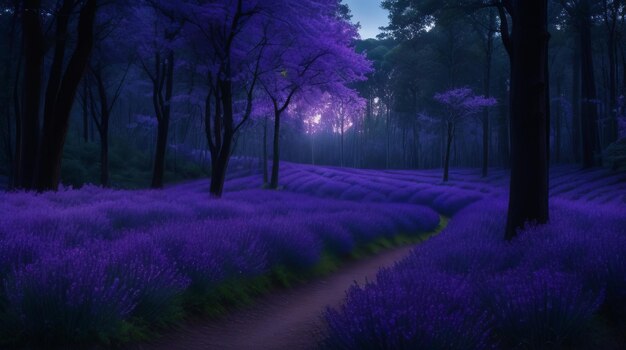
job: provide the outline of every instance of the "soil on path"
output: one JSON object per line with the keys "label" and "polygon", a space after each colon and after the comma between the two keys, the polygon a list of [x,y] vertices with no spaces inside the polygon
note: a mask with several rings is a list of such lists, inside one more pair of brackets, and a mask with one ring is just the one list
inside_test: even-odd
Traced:
{"label": "soil on path", "polygon": [[413,246],[406,246],[382,252],[372,257],[346,263],[337,271],[326,277],[312,281],[290,289],[280,290],[256,300],[254,305],[242,310],[238,310],[218,319],[187,324],[183,328],[175,330],[152,342],[132,347],[136,350],[186,350],[205,349],[263,350],[267,349],[284,350],[314,349],[318,338],[317,334],[323,325],[321,314],[327,306],[338,307],[344,300],[346,290],[356,282],[363,284],[366,280],[373,281],[379,268],[391,266],[409,253]]}

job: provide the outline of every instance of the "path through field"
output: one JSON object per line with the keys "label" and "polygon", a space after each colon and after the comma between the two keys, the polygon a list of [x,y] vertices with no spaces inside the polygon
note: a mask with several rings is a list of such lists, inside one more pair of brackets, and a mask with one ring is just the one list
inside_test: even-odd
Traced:
{"label": "path through field", "polygon": [[339,306],[344,298],[345,292],[354,282],[363,283],[367,280],[374,280],[377,272],[382,267],[388,267],[405,257],[413,247],[407,246],[383,252],[373,257],[344,264],[339,270],[328,276],[288,290],[283,290],[255,301],[254,305],[244,310],[236,311],[220,319],[194,324],[186,324],[180,329],[176,330],[149,344],[143,344],[133,349],[140,350],[152,350],[235,349],[239,350],[252,349],[258,350],[271,349],[310,349],[315,347],[316,339],[316,331],[320,329],[321,323],[320,315],[326,306]]}
{"label": "path through field", "polygon": [[[308,349],[316,347],[317,333],[322,325],[320,316],[326,306],[337,307],[344,301],[345,292],[355,281],[362,283],[366,280],[375,280],[376,273],[382,267],[391,266],[409,253],[412,247],[404,247],[382,253],[371,258],[346,264],[343,268],[329,276],[292,289],[279,291],[256,301],[254,305],[246,309],[233,312],[221,319],[203,322],[188,323],[152,343],[139,345],[135,350],[186,349]],[[474,202],[489,196],[496,198],[506,196],[507,174],[503,171],[493,172],[489,179],[481,179],[472,171],[459,170],[452,173],[456,179],[446,184],[438,183],[439,173],[432,171],[411,172],[407,171],[372,171],[304,166],[285,164],[282,172],[284,191],[326,198],[332,198],[359,202],[408,203],[428,206],[447,216],[453,216],[459,210]],[[551,187],[553,195],[558,198],[603,204],[626,203],[626,173],[608,172],[601,169],[577,173],[573,168],[558,167],[552,170]],[[259,175],[232,180],[228,184],[231,197],[238,198],[237,191],[254,189],[261,187]],[[198,189],[209,184],[205,181],[180,185]]]}

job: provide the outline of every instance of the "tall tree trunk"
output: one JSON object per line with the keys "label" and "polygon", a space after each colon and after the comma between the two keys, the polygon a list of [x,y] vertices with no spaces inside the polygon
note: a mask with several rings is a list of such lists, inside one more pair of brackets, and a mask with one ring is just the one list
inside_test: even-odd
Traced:
{"label": "tall tree trunk", "polygon": [[341,119],[340,128],[341,126],[340,135],[340,166],[343,167],[344,167],[344,117],[342,114]]}
{"label": "tall tree trunk", "polygon": [[102,71],[99,68],[92,73],[96,82],[100,104],[100,121],[97,120],[95,110],[93,114],[100,138],[100,182],[103,187],[109,187],[109,172],[108,151],[109,129],[109,123],[111,110],[110,109],[108,98],[102,75]]}
{"label": "tall tree trunk", "polygon": [[[7,188],[11,188],[13,183],[14,165],[13,136],[13,121],[12,98],[13,100],[11,78],[14,67],[13,65],[15,46],[19,4],[15,0],[12,6],[14,12],[11,18],[11,23],[10,28],[7,32],[5,37],[8,43],[8,51],[6,54],[4,64],[4,80],[2,88],[4,92],[3,111],[3,115],[6,119],[6,132],[3,136],[5,141],[4,148],[7,162],[6,163],[8,174]],[[14,79],[19,80],[19,75]]]}
{"label": "tall tree trunk", "polygon": [[557,164],[561,162],[561,132],[562,110],[562,91],[561,87],[562,83],[562,78],[560,75],[557,80],[557,97],[558,97],[555,114],[555,142],[554,140],[555,148],[555,161]]}
{"label": "tall tree trunk", "polygon": [[169,123],[165,121],[165,117],[162,120],[158,122],[157,129],[157,135],[152,177],[151,184],[151,188],[156,189],[163,188],[163,183],[165,168],[165,160],[168,136]]}
{"label": "tall tree trunk", "polygon": [[446,122],[447,136],[446,146],[446,150],[444,160],[444,165],[443,182],[447,182],[449,179],[449,165],[450,161],[451,149],[452,144],[454,135],[454,123],[452,122]]}
{"label": "tall tree trunk", "polygon": [[511,42],[511,172],[510,194],[506,231],[506,239],[512,239],[519,229],[529,222],[545,223],[549,220],[548,201],[548,177],[549,163],[548,149],[549,107],[548,94],[549,85],[548,77],[549,71],[547,63],[549,35],[547,27],[547,0],[519,1],[514,3],[514,15]]}
{"label": "tall tree trunk", "polygon": [[[495,33],[492,29],[495,25],[495,13],[490,10],[489,25],[486,41],[485,52],[485,61],[484,84],[483,88],[484,94],[488,98],[491,94],[491,76],[493,56],[493,46]],[[489,165],[490,132],[489,119],[489,109],[485,107],[482,118],[482,177],[487,177]]]}
{"label": "tall tree trunk", "polygon": [[165,161],[167,149],[168,138],[171,108],[171,103],[173,91],[174,52],[171,49],[168,53],[167,62],[163,63],[165,67],[164,71],[165,87],[166,88],[164,101],[164,105],[160,106],[162,110],[162,115],[158,118],[157,135],[153,173],[151,188],[156,189],[163,188],[165,165]]}
{"label": "tall tree trunk", "polygon": [[621,81],[622,87],[622,91],[621,95],[626,95],[626,53],[624,50],[624,46],[620,43],[619,48],[620,46],[620,52],[622,72],[622,83]]}
{"label": "tall tree trunk", "polygon": [[275,107],[274,120],[274,125],[273,146],[272,171],[271,176],[270,189],[278,189],[279,170],[280,154],[280,125],[281,113]]}
{"label": "tall tree trunk", "polygon": [[109,187],[110,183],[109,176],[109,160],[108,153],[109,155],[108,147],[109,149],[108,134],[108,121],[105,123],[103,120],[102,129],[100,135],[100,161],[101,165],[100,172],[100,182],[103,187]]}
{"label": "tall tree trunk", "polygon": [[24,76],[22,102],[23,106],[21,116],[19,143],[19,162],[17,188],[30,189],[35,187],[38,148],[39,142],[39,124],[40,102],[43,68],[44,39],[39,15],[41,0],[25,0],[22,17],[24,56]]}
{"label": "tall tree trunk", "polygon": [[586,10],[584,14],[579,27],[581,55],[582,88],[581,92],[582,104],[582,156],[583,168],[589,168],[598,164],[596,158],[598,155],[598,119],[596,87],[595,80],[593,55],[592,36],[591,29],[592,25],[589,10],[588,0],[583,0],[586,7]]}
{"label": "tall tree trunk", "polygon": [[407,129],[405,125],[403,125],[402,128],[402,168],[405,169],[407,168]]}
{"label": "tall tree trunk", "polygon": [[573,61],[572,92],[572,149],[575,163],[580,163],[582,158],[581,153],[581,138],[582,134],[581,129],[582,124],[581,107],[581,63],[580,44],[575,42],[572,63]]}
{"label": "tall tree trunk", "polygon": [[488,176],[489,160],[489,141],[490,135],[489,116],[489,112],[484,110],[482,118],[482,170],[481,174],[483,178]]}
{"label": "tall tree trunk", "polygon": [[390,133],[391,129],[391,109],[389,105],[386,105],[386,146],[385,153],[386,151],[385,158],[385,169],[389,169],[390,165],[390,149],[391,137]]}
{"label": "tall tree trunk", "polygon": [[[232,150],[234,137],[233,120],[233,111],[232,106],[233,102],[232,91],[232,83],[228,81],[219,80],[217,89],[219,98],[216,98],[216,101],[215,134],[216,143],[211,147],[212,161],[210,194],[215,197],[220,198],[223,193],[224,183],[226,179],[227,170]],[[222,113],[223,123],[220,117],[220,113]],[[223,112],[220,112],[220,104]]]}
{"label": "tall tree trunk", "polygon": [[22,122],[21,103],[19,89],[20,91],[20,81],[22,66],[22,55],[20,54],[18,61],[13,89],[13,100],[15,124],[15,152],[13,160],[12,175],[10,184],[10,188],[14,188],[19,187],[19,183],[21,179],[20,173],[21,167],[21,156]]}
{"label": "tall tree trunk", "polygon": [[268,152],[267,148],[268,148],[267,142],[268,134],[268,117],[267,113],[264,117],[263,130],[263,139],[262,160],[263,180],[263,184],[266,185],[269,183],[268,164]]}
{"label": "tall tree trunk", "polygon": [[311,143],[311,165],[315,165],[315,148],[314,135],[310,135]]}
{"label": "tall tree trunk", "polygon": [[83,99],[82,103],[83,109],[82,114],[83,112],[82,119],[83,117],[82,123],[83,121],[82,129],[83,139],[85,143],[89,143],[89,122],[88,103],[87,98],[88,100],[88,84],[85,80],[83,83],[83,92],[82,99]]}
{"label": "tall tree trunk", "polygon": [[215,197],[219,198],[222,196],[225,182],[232,144],[232,135],[225,133],[224,135],[222,148],[215,158],[212,156],[211,180],[210,185],[210,194]]}
{"label": "tall tree trunk", "polygon": [[500,160],[502,167],[506,168],[510,168],[510,131],[509,124],[510,104],[509,100],[509,104],[501,103],[500,106],[500,119],[498,136],[499,142],[498,146],[500,154]]}
{"label": "tall tree trunk", "polygon": [[74,1],[70,0],[63,0],[62,5],[56,18],[55,42],[53,59],[49,69],[49,76],[46,89],[44,111],[44,134],[55,132],[49,129],[53,129],[55,125],[54,121],[58,94],[63,78],[63,68],[66,50],[66,46],[68,38],[68,28],[72,9],[74,5]]}
{"label": "tall tree trunk", "polygon": [[69,119],[76,93],[89,59],[93,46],[93,33],[97,4],[97,0],[87,0],[81,10],[77,29],[78,33],[78,39],[75,50],[67,65],[66,70],[59,87],[54,106],[54,112],[50,114],[48,119],[44,119],[44,124],[39,162],[37,186],[38,190],[56,190],[59,184],[62,153],[69,125]]}
{"label": "tall tree trunk", "polygon": [[609,124],[607,128],[607,138],[605,146],[615,142],[618,138],[617,105],[617,66],[616,35],[614,30],[610,30],[608,40],[609,75]]}
{"label": "tall tree trunk", "polygon": [[414,162],[413,166],[416,170],[420,168],[420,164],[419,137],[419,129],[417,123],[414,123],[413,126],[413,161]]}

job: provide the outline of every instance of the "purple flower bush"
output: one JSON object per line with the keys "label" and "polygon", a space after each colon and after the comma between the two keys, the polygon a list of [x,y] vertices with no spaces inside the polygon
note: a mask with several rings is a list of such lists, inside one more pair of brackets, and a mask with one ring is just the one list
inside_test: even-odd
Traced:
{"label": "purple flower bush", "polygon": [[324,253],[342,256],[349,254],[360,244],[402,233],[432,232],[439,224],[439,215],[429,208],[405,204],[358,203],[276,191],[246,190],[233,192],[221,200],[209,199],[202,182],[186,184],[163,191],[117,191],[88,186],[80,190],[65,189],[57,193],[0,193],[0,338],[5,342],[29,342],[36,346],[43,344],[78,344],[95,340],[116,341],[130,325],[152,325],[170,323],[180,312],[187,297],[219,298],[219,290],[224,285],[254,280],[280,268],[298,273],[315,267]]}
{"label": "purple flower bush", "polygon": [[567,166],[555,169],[551,183],[554,195],[550,225],[526,227],[513,242],[504,242],[506,174],[494,171],[487,182],[465,170],[453,171],[455,180],[445,185],[438,184],[438,172],[374,171],[284,165],[284,191],[263,191],[257,175],[227,181],[228,194],[221,200],[209,199],[205,180],[181,185],[162,191],[116,191],[87,186],[79,190],[65,189],[56,193],[0,193],[0,339],[24,343],[28,339],[33,345],[118,339],[130,325],[164,324],[180,313],[190,295],[220,303],[219,292],[225,286],[254,280],[286,268],[296,274],[315,267],[326,253],[339,257],[350,255],[358,246],[403,233],[433,232],[440,224],[440,214],[453,217],[445,231],[416,248],[392,269],[381,271],[375,283],[351,287],[343,307],[325,312],[324,346],[331,348],[455,349],[567,347],[589,337],[590,324],[598,314],[617,325],[626,318],[626,222],[623,174],[588,171],[578,180]]}
{"label": "purple flower bush", "polygon": [[476,203],[459,212],[444,232],[413,250],[411,255],[391,269],[380,271],[375,282],[351,288],[342,307],[325,313],[327,324],[322,345],[337,349],[447,349],[522,348],[566,348],[595,346],[592,325],[594,318],[600,313],[615,320],[623,320],[626,316],[626,264],[626,214],[620,206],[554,200],[550,224],[542,226],[528,226],[512,243],[503,240],[506,206],[505,201],[492,199]]}
{"label": "purple flower bush", "polygon": [[376,284],[368,284],[362,287],[354,286],[347,292],[346,304],[338,310],[328,309],[325,315],[328,325],[322,347],[329,349],[483,349],[488,347],[490,335],[488,331],[488,314],[477,308],[471,308],[472,300],[467,299],[471,285],[464,279],[448,275],[431,273],[418,277],[409,271],[382,270],[378,275]]}
{"label": "purple flower bush", "polygon": [[108,275],[107,270],[110,261],[88,249],[67,249],[61,254],[46,254],[36,262],[21,267],[3,279],[3,293],[7,306],[2,315],[4,323],[13,325],[15,333],[37,344],[57,344],[69,339],[79,342],[112,334],[118,331],[122,321],[131,314],[137,303],[137,291],[125,285],[121,279]]}
{"label": "purple flower bush", "polygon": [[589,329],[591,319],[603,301],[603,294],[586,289],[575,276],[571,276],[549,269],[531,272],[525,269],[514,269],[502,275],[497,275],[490,279],[484,289],[478,293],[483,293],[483,305],[493,318],[491,328],[501,348],[578,348],[586,341],[585,336],[590,334]]}

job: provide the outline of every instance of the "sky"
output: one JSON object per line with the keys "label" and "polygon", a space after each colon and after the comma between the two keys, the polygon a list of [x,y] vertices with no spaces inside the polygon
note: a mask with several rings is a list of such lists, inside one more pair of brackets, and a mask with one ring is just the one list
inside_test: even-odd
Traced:
{"label": "sky", "polygon": [[388,12],[380,7],[381,0],[344,0],[344,3],[348,4],[353,13],[353,22],[360,22],[361,26],[360,32],[362,39],[375,38],[380,32],[379,27],[388,25]]}

